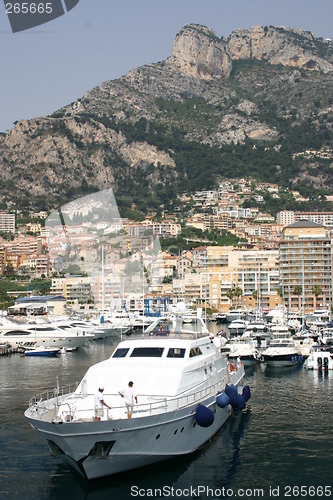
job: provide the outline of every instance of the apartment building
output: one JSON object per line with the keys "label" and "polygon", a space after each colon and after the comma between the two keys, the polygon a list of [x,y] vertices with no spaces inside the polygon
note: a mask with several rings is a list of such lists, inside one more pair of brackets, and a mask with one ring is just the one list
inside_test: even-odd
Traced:
{"label": "apartment building", "polygon": [[19,255],[42,254],[42,243],[41,239],[37,239],[32,236],[27,235],[23,236],[19,236],[14,239],[15,240],[3,242],[3,246],[7,249],[7,253],[13,255]]}
{"label": "apartment building", "polygon": [[333,212],[323,212],[289,211],[281,211],[277,213],[277,222],[284,225],[289,225],[299,221],[304,220],[311,221],[317,224],[320,224],[328,228],[333,229]]}
{"label": "apartment building", "polygon": [[[174,280],[173,285],[173,292],[175,297],[183,299],[188,302],[192,301],[201,306],[207,305],[218,310],[225,311],[229,310],[230,306],[238,304],[253,309],[259,306],[264,309],[273,308],[281,303],[281,299],[278,294],[279,280],[279,251],[241,250],[230,247],[206,247],[206,259],[203,265],[185,274],[182,279]],[[229,292],[239,287],[242,293],[238,300],[229,298]]]}
{"label": "apartment building", "polygon": [[[248,308],[254,308],[258,306],[259,302],[262,308],[272,308],[277,306],[281,302],[277,292],[279,285],[279,269],[278,260],[279,254],[277,250],[238,250],[231,247],[207,247],[207,269],[209,276],[209,291],[210,305],[220,310],[229,310],[232,301],[227,296],[229,291],[236,288],[240,288],[242,292],[239,303]],[[258,300],[253,296],[257,294]]]}
{"label": "apartment building", "polygon": [[281,211],[277,213],[277,222],[278,224],[287,225],[293,224],[295,221],[295,216],[294,211],[290,211],[286,210],[285,211]]}
{"label": "apartment building", "polygon": [[5,211],[0,211],[0,232],[11,233],[15,233],[15,214],[9,213]]}
{"label": "apartment building", "polygon": [[283,293],[283,298],[284,302],[289,309],[297,309],[303,311],[305,314],[312,311],[318,307],[327,307],[331,304],[332,292],[332,255],[331,240],[328,236],[326,228],[320,224],[305,220],[301,220],[284,228],[279,246],[280,276],[280,281]]}
{"label": "apartment building", "polygon": [[66,298],[66,301],[70,303],[88,303],[91,299],[91,294],[90,277],[81,277],[58,278],[53,278],[51,284],[50,293],[54,295],[61,295]]}

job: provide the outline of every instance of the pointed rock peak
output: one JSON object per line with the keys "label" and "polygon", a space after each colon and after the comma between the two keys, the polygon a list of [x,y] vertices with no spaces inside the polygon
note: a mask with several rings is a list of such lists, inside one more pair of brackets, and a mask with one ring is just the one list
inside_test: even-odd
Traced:
{"label": "pointed rock peak", "polygon": [[183,27],[176,36],[173,45],[172,55],[168,61],[172,63],[182,72],[195,77],[205,79],[209,79],[225,77],[229,77],[232,69],[232,64],[230,58],[226,52],[226,45],[224,41],[218,38],[213,30],[205,26],[194,24],[190,24]]}
{"label": "pointed rock peak", "polygon": [[193,31],[200,33],[201,35],[205,35],[209,37],[216,38],[214,39],[218,40],[218,36],[217,38],[215,31],[209,27],[203,25],[197,24],[188,24],[181,28],[181,29],[177,35],[177,36],[182,34],[185,32],[195,32]]}

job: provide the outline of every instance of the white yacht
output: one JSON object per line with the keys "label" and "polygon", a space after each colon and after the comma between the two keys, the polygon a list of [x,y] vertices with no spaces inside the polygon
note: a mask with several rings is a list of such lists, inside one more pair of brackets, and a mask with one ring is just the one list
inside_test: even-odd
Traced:
{"label": "white yacht", "polygon": [[[78,386],[69,388],[67,394],[61,389],[33,397],[25,414],[32,426],[45,437],[53,454],[61,456],[86,478],[93,479],[114,474],[193,452],[211,439],[227,420],[233,410],[243,409],[250,394],[249,386],[240,388],[244,374],[244,367],[231,371],[227,356],[220,353],[221,340],[210,335],[200,317],[196,320],[197,331],[184,330],[181,325],[181,318],[176,319],[172,330],[167,328],[164,317],[154,322],[143,334],[133,335],[119,344],[111,357],[89,368]],[[139,400],[131,411],[132,417],[128,419],[128,413],[123,399],[118,393],[128,384],[132,380]],[[94,421],[94,395],[102,385],[104,400],[112,409],[106,411],[100,421]]]}
{"label": "white yacht", "polygon": [[262,351],[260,356],[260,360],[266,363],[267,366],[277,367],[298,365],[297,364],[303,362],[303,357],[300,348],[296,345],[294,340],[291,335],[287,325],[276,325],[271,327],[271,340],[268,348]]}
{"label": "white yacht", "polygon": [[320,350],[313,350],[309,356],[304,363],[304,368],[310,370],[333,370],[333,359],[331,353],[326,351]]}
{"label": "white yacht", "polygon": [[228,313],[227,311],[226,318],[227,323],[231,323],[232,321],[245,318],[246,314],[247,311],[245,309],[242,308],[238,309],[230,309]]}
{"label": "white yacht", "polygon": [[234,341],[230,341],[225,344],[224,349],[229,346],[229,352],[228,356],[230,361],[235,364],[239,361],[246,367],[255,365],[259,359],[259,355],[257,350],[252,340],[246,337],[240,336],[235,339]]}
{"label": "white yacht", "polygon": [[243,320],[239,319],[234,319],[228,326],[228,328],[231,335],[240,335],[244,333],[247,327],[247,322]]}
{"label": "white yacht", "polygon": [[270,330],[270,325],[262,321],[255,321],[248,323],[244,332],[246,335],[247,333],[251,336],[255,337],[263,334],[267,334]]}
{"label": "white yacht", "polygon": [[50,323],[22,324],[7,321],[0,324],[0,341],[9,342],[13,347],[23,345],[21,344],[33,343],[35,347],[40,347],[38,346],[76,349],[84,345],[89,340],[93,339],[94,336],[91,334],[80,332],[74,329],[64,330],[55,326]]}

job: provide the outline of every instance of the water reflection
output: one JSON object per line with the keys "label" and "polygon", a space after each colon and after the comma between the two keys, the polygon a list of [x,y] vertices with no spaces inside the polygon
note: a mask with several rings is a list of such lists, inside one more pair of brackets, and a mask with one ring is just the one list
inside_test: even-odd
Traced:
{"label": "water reflection", "polygon": [[73,497],[81,499],[98,499],[102,497],[131,499],[131,485],[137,485],[141,488],[160,488],[164,485],[177,488],[204,485],[214,488],[230,487],[235,488],[263,487],[268,491],[269,485],[298,484],[331,484],[331,452],[333,445],[333,424],[331,416],[333,401],[332,373],[327,374],[316,371],[307,371],[299,367],[277,370],[267,370],[260,364],[246,370],[246,376],[252,395],[246,410],[235,415],[206,447],[190,456],[171,460],[104,480],[100,482],[89,484],[62,460],[51,456],[44,440],[29,425],[23,415],[31,397],[45,388],[55,387],[57,375],[63,384],[80,380],[90,365],[110,357],[119,339],[111,339],[106,342],[98,342],[76,352],[55,359],[25,358],[18,355],[0,359],[0,484],[1,498],[58,499]]}
{"label": "water reflection", "polygon": [[93,500],[107,497],[131,499],[131,486],[145,490],[161,490],[164,486],[170,490],[174,489],[183,490],[191,487],[196,488],[200,485],[208,485],[213,488],[226,486],[227,488],[241,463],[241,454],[243,438],[249,423],[250,411],[237,413],[204,448],[188,456],[172,459],[112,477],[103,479],[97,482],[88,483],[76,473],[69,474],[66,466],[59,464],[57,468],[57,472],[51,482],[52,498],[59,498],[66,494],[75,493],[75,498]]}

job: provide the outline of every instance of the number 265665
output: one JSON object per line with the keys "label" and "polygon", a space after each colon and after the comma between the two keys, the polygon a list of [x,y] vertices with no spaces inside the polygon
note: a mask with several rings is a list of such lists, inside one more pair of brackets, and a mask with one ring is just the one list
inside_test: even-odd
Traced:
{"label": "number 265665", "polygon": [[45,3],[41,2],[37,3],[32,3],[25,2],[21,3],[6,3],[5,5],[7,14],[41,14],[45,13],[48,14],[52,13],[52,3],[50,2]]}

